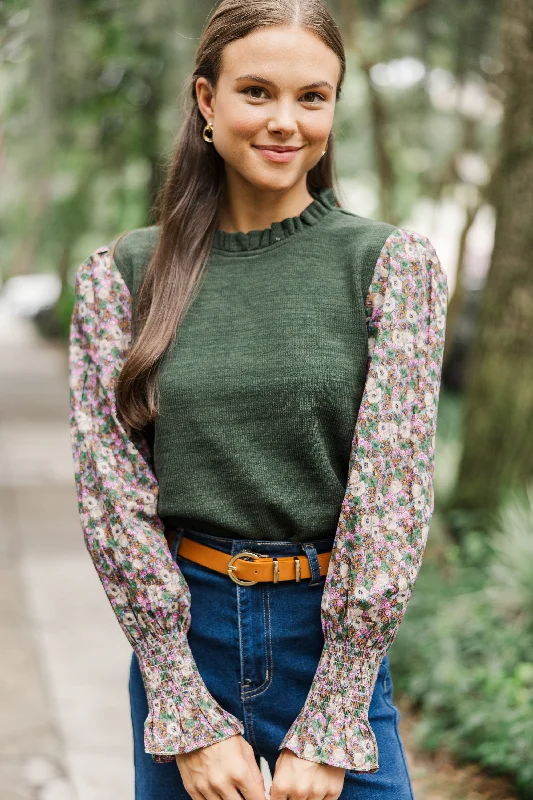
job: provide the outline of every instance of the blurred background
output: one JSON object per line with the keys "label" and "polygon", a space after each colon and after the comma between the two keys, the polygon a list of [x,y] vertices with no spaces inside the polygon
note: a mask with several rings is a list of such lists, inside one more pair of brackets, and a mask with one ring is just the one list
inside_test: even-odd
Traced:
{"label": "blurred background", "polygon": [[[450,295],[437,441],[434,514],[424,562],[404,620],[389,653],[400,722],[417,800],[533,799],[533,65],[533,3],[524,0],[333,0],[328,4],[342,29],[348,52],[348,73],[335,121],[337,171],[344,205],[356,213],[419,231],[431,239],[448,276]],[[130,648],[115,619],[83,543],[77,514],[68,425],[67,344],[76,267],[95,249],[123,231],[153,223],[154,202],[180,122],[180,95],[212,0],[140,0],[135,4],[114,0],[0,0],[0,492],[0,795],[3,800],[118,800],[134,797],[127,684]]]}

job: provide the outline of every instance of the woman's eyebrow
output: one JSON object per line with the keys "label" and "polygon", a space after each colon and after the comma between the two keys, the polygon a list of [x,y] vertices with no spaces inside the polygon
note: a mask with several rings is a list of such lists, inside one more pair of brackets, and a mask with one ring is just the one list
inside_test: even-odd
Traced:
{"label": "woman's eyebrow", "polygon": [[[242,80],[250,80],[262,83],[277,88],[275,83],[268,79],[253,75],[243,75],[236,78],[235,82]],[[334,87],[330,83],[326,81],[318,81],[302,87],[297,91],[309,90],[318,88],[327,87],[334,91]]]}

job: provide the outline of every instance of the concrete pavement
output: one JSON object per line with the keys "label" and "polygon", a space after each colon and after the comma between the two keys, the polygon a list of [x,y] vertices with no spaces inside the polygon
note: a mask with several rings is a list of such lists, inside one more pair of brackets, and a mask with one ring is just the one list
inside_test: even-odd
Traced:
{"label": "concrete pavement", "polygon": [[29,324],[2,314],[0,321],[0,553],[0,648],[2,655],[0,674],[0,796],[5,800],[119,800],[133,797],[132,751],[127,690],[127,672],[131,651],[117,624],[84,545],[77,511],[68,425],[68,402],[65,348],[40,341]]}

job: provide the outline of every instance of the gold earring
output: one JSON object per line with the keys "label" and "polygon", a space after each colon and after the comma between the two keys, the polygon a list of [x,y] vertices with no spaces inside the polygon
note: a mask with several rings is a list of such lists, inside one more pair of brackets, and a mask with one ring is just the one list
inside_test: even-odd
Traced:
{"label": "gold earring", "polygon": [[328,149],[328,144],[326,144],[326,148],[323,150],[322,155],[323,156],[325,155]]}
{"label": "gold earring", "polygon": [[[202,134],[204,140],[209,143],[213,143],[213,127],[211,123],[207,123],[204,128]],[[211,138],[208,138],[207,133],[211,133]]]}

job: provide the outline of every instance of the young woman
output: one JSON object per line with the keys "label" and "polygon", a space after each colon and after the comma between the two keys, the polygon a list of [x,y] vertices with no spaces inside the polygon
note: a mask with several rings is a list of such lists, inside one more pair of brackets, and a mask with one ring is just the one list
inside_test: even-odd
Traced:
{"label": "young woman", "polygon": [[271,800],[406,800],[413,797],[394,704],[387,652],[397,632],[420,568],[433,508],[433,457],[447,297],[446,278],[430,240],[415,232],[365,218],[340,208],[333,186],[333,119],[346,69],[341,35],[322,0],[223,0],[209,18],[199,43],[185,120],[164,187],[158,225],[137,229],[94,251],[78,269],[70,348],[71,428],[79,506],[85,541],[116,616],[133,649],[129,683],[137,799],[260,800],[266,792],[257,761],[264,756],[273,774]]}

